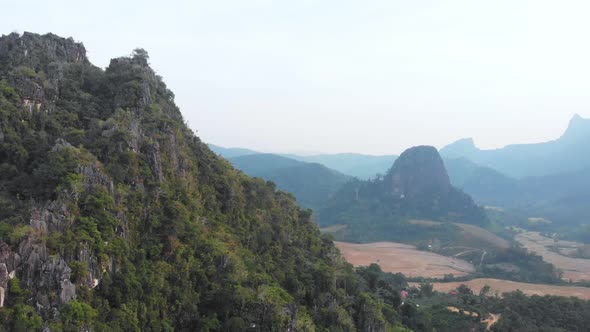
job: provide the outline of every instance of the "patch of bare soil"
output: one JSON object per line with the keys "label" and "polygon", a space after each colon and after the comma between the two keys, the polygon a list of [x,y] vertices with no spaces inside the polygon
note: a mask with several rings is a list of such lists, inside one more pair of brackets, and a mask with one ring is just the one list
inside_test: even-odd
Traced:
{"label": "patch of bare soil", "polygon": [[543,260],[553,265],[563,272],[562,278],[565,280],[577,281],[586,280],[590,280],[590,259],[576,258],[565,256],[567,254],[578,248],[582,248],[584,244],[568,241],[556,240],[543,236],[537,232],[523,232],[516,235],[515,239],[524,246],[527,250],[543,257]]}
{"label": "patch of bare soil", "polygon": [[[528,295],[549,295],[569,297],[571,296],[586,300],[590,300],[590,288],[569,286],[551,285],[523,283],[499,279],[483,278],[479,278],[468,281],[461,282],[433,283],[434,290],[447,293],[456,289],[462,284],[466,284],[476,295],[486,285],[490,286],[489,294],[501,296],[504,293],[519,290]],[[419,286],[419,284],[411,283],[411,286]]]}
{"label": "patch of bare soil", "polygon": [[373,263],[377,263],[383,271],[396,273],[399,272],[410,277],[423,277],[442,278],[446,274],[452,274],[456,276],[465,275],[474,272],[474,268],[472,264],[460,259],[439,255],[432,252],[418,250],[413,246],[404,244],[389,242],[380,242],[364,244],[358,244],[342,242],[334,242],[344,257],[347,261],[355,266],[367,266]]}

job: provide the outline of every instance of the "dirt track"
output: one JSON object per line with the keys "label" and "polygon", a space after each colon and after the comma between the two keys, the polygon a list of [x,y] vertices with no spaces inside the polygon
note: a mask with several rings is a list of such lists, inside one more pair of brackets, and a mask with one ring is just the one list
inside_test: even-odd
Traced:
{"label": "dirt track", "polygon": [[460,259],[440,255],[430,252],[417,250],[414,246],[390,242],[380,242],[365,244],[357,244],[342,242],[335,242],[346,260],[355,266],[366,266],[372,263],[376,263],[380,265],[383,271],[396,273],[400,272],[409,277],[416,277],[420,276],[438,278],[442,278],[446,274],[452,274],[456,276],[465,275],[474,271],[474,267],[469,263]]}

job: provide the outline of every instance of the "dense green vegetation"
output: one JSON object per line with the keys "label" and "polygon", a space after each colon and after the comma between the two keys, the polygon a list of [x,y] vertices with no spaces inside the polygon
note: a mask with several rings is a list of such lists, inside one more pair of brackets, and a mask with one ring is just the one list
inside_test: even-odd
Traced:
{"label": "dense green vegetation", "polygon": [[[211,151],[184,123],[171,92],[149,66],[147,52],[138,48],[131,56],[113,59],[105,71],[88,63],[83,45],[50,34],[43,36],[28,33],[22,36],[13,34],[0,38],[0,285],[6,298],[0,312],[0,331],[85,331],[410,331],[436,331],[481,330],[480,320],[446,310],[443,305],[450,303],[483,313],[512,309],[498,325],[505,330],[535,321],[539,312],[561,314],[562,307],[554,308],[549,300],[513,295],[511,308],[502,299],[487,299],[464,290],[458,303],[425,287],[402,305],[401,290],[408,288],[404,275],[383,273],[376,265],[356,269],[342,260],[330,237],[322,236],[311,218],[311,210],[300,209],[292,195],[278,190],[273,182],[248,177]],[[458,209],[466,197],[452,188],[451,199],[432,211],[414,203],[376,209],[375,219],[386,216],[400,225],[410,216],[451,220],[485,222],[476,208]],[[384,178],[368,182],[353,181],[338,195],[361,197],[346,213],[366,213],[392,197],[383,190]],[[556,299],[574,318],[566,323],[562,318],[540,320],[544,327],[566,326],[569,330],[582,329],[589,303],[570,299]],[[336,199],[334,206],[352,201]],[[527,306],[538,311],[525,312]]]}
{"label": "dense green vegetation", "polygon": [[451,186],[443,164],[434,148],[426,147],[418,147],[407,150],[399,157],[385,176],[366,181],[354,180],[343,186],[319,212],[319,220],[322,225],[341,224],[348,227],[339,239],[356,242],[364,242],[382,240],[412,242],[431,238],[435,236],[442,241],[452,241],[457,235],[457,227],[446,223],[438,227],[425,228],[419,225],[408,223],[412,219],[423,219],[446,222],[460,222],[483,225],[488,222],[483,210],[474,203],[468,195]]}
{"label": "dense green vegetation", "polygon": [[[408,287],[405,277],[399,274],[383,273],[376,264],[367,267],[358,269],[358,273],[371,291],[385,300],[384,313],[390,312],[399,316],[404,325],[416,331],[435,331],[439,332],[472,331],[487,331],[487,325],[484,321],[492,314],[496,315],[499,319],[490,329],[494,331],[586,331],[589,323],[590,301],[581,300],[576,298],[570,298],[551,296],[527,296],[520,292],[504,293],[501,298],[491,294],[489,287],[485,287],[480,290],[472,290],[464,285],[458,287],[455,294],[435,292],[431,284],[423,281],[418,288]],[[409,296],[403,300],[397,297],[401,290],[407,290]],[[392,311],[388,310],[388,303],[399,304],[399,309]],[[448,307],[456,308],[458,312],[449,311]]]}
{"label": "dense green vegetation", "polygon": [[261,331],[297,330],[302,331],[379,331],[401,324],[395,315],[383,316],[383,301],[366,290],[351,266],[342,261],[331,240],[321,237],[309,210],[301,210],[291,195],[277,190],[273,183],[247,177],[208,149],[183,122],[172,93],[149,66],[147,52],[137,49],[132,56],[113,59],[105,71],[91,65],[86,59],[82,45],[52,35],[13,34],[0,39],[0,230],[4,247],[1,263],[18,277],[1,286],[7,289],[5,306],[0,311],[0,326],[9,331],[39,330],[43,326],[56,330],[76,331],[90,327],[98,331],[239,331],[251,328]]}

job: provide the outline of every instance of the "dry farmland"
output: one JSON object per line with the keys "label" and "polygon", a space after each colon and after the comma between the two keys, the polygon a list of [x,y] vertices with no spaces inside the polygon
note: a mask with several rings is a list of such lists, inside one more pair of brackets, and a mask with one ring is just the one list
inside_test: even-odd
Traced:
{"label": "dry farmland", "polygon": [[335,242],[336,246],[339,248],[346,260],[355,266],[366,266],[372,263],[376,263],[380,265],[383,271],[396,273],[399,272],[410,277],[417,277],[419,276],[437,278],[442,278],[446,274],[452,274],[456,276],[466,275],[474,271],[474,267],[469,263],[463,260],[451,257],[442,256],[428,251],[421,251],[410,245],[390,242],[380,242],[364,244],[358,244],[342,242]]}
{"label": "dry farmland", "polygon": [[575,249],[584,245],[578,243],[566,241],[556,241],[550,238],[544,237],[537,232],[524,232],[516,235],[515,239],[527,249],[543,257],[543,260],[553,265],[557,268],[563,271],[562,279],[575,281],[586,280],[590,280],[590,259],[575,258],[564,255],[570,253]]}
{"label": "dry farmland", "polygon": [[[434,289],[440,292],[449,292],[464,284],[467,286],[477,294],[486,285],[490,286],[490,290],[489,294],[493,295],[495,294],[500,295],[503,293],[519,290],[528,295],[548,295],[563,296],[567,297],[572,296],[587,300],[590,300],[590,288],[582,287],[565,286],[538,284],[523,283],[505,280],[486,278],[480,278],[468,281],[460,282],[437,283],[433,283]],[[410,283],[414,286],[418,286],[418,283]]]}

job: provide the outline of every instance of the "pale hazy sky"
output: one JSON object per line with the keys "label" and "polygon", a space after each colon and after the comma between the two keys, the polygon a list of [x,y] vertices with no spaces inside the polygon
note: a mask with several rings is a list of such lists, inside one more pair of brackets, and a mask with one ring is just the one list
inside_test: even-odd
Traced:
{"label": "pale hazy sky", "polygon": [[459,138],[472,137],[480,148],[500,147],[507,144],[544,141],[560,136],[574,112],[590,118],[590,1],[503,0],[423,1],[380,0],[376,1],[313,0],[269,1],[257,0],[213,1],[51,1],[1,0],[0,33],[31,31],[39,33],[51,32],[83,42],[93,63],[104,68],[112,57],[127,55],[138,46],[149,51],[152,66],[176,95],[176,101],[189,124],[204,141],[221,145],[277,152],[359,152],[377,154],[396,154],[413,145],[426,144],[441,147]]}

